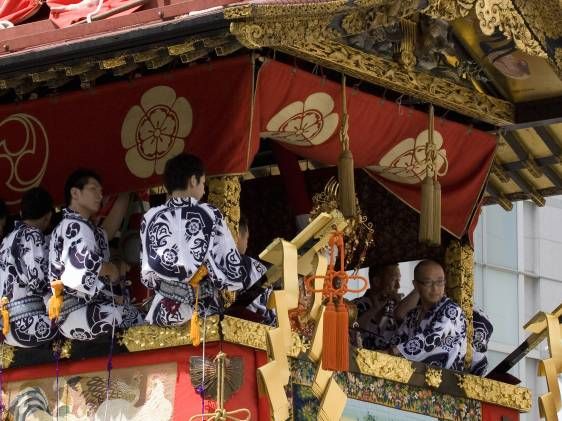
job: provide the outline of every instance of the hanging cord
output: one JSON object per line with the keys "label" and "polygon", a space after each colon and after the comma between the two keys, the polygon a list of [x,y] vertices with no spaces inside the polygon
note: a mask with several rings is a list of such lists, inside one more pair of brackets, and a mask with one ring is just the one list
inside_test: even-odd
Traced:
{"label": "hanging cord", "polygon": [[[206,346],[206,329],[207,313],[205,310],[203,318],[203,331],[202,354],[202,374],[201,387],[202,409],[202,415],[205,411],[205,395],[206,391],[205,386],[205,368]],[[202,419],[203,421],[203,416]]]}
{"label": "hanging cord", "polygon": [[115,316],[117,309],[116,309],[114,293],[113,292],[113,285],[111,281],[109,283],[112,300],[112,305],[114,313],[112,320],[112,327],[110,345],[107,365],[107,369],[108,375],[107,374],[106,393],[106,406],[104,412],[104,420],[107,420],[108,410],[110,403],[110,395],[111,381],[112,363],[112,359],[114,348],[114,343],[116,323],[115,324],[116,319]]}
{"label": "hanging cord", "polygon": [[61,350],[60,346],[56,345],[54,349],[55,366],[56,370],[55,369],[56,375],[56,420],[58,421],[59,419],[60,396],[59,377],[60,379],[60,360]]}
{"label": "hanging cord", "polygon": [[341,96],[342,102],[341,115],[340,136],[341,152],[338,159],[338,179],[340,187],[339,192],[339,202],[340,208],[345,218],[354,218],[357,212],[356,207],[356,201],[354,175],[354,165],[353,156],[350,147],[350,141],[348,133],[348,123],[347,100],[346,93],[347,89],[346,84],[346,75],[342,72],[341,87]]}
{"label": "hanging cord", "polygon": [[92,23],[92,16],[93,16],[99,13],[103,4],[104,0],[99,0],[98,4],[95,10],[94,11],[89,13],[86,18],[87,23]]}
{"label": "hanging cord", "polygon": [[2,341],[0,355],[0,419],[4,419],[4,412],[5,408],[3,400],[3,378],[4,356],[4,350],[5,344],[3,339]]}

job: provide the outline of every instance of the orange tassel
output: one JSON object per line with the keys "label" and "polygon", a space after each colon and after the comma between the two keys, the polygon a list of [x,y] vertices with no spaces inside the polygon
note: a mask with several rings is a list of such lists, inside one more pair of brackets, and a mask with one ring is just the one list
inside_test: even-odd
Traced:
{"label": "orange tassel", "polygon": [[347,307],[344,303],[343,298],[337,306],[337,324],[336,331],[337,339],[336,337],[337,347],[337,363],[338,367],[337,371],[349,371],[349,316]]}
{"label": "orange tassel", "polygon": [[193,314],[190,323],[190,336],[192,341],[192,345],[196,347],[200,345],[201,341],[201,335],[199,323],[198,305],[199,293],[199,285],[203,278],[208,275],[208,270],[205,265],[201,265],[189,282],[191,286],[195,289],[195,293],[196,297],[194,306],[193,310]]}
{"label": "orange tassel", "polygon": [[322,366],[323,369],[328,370],[336,371],[338,366],[337,361],[337,315],[334,303],[330,300],[327,305],[324,313],[323,330]]}
{"label": "orange tassel", "polygon": [[3,327],[2,328],[2,332],[4,336],[7,336],[10,330],[10,326],[9,313],[7,309],[7,305],[9,301],[7,297],[3,297],[1,301],[1,311]]}
{"label": "orange tassel", "polygon": [[200,345],[201,341],[201,336],[199,324],[199,316],[197,312],[194,312],[194,313],[191,319],[190,326],[190,336],[192,341],[192,345],[196,347]]}
{"label": "orange tassel", "polygon": [[48,303],[48,311],[49,319],[52,320],[58,319],[64,302],[63,297],[64,286],[60,280],[56,280],[51,283],[52,291],[53,289],[53,294]]}
{"label": "orange tassel", "polygon": [[207,265],[201,265],[193,276],[189,282],[192,287],[194,287],[198,286],[202,279],[208,274],[208,270],[206,266]]}

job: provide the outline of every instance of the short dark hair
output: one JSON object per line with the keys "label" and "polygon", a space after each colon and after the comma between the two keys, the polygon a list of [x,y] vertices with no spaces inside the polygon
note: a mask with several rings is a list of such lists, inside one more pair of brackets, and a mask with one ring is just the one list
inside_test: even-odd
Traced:
{"label": "short dark hair", "polygon": [[394,267],[398,266],[398,263],[392,263],[388,264],[384,264],[371,266],[369,268],[369,279],[372,285],[373,278],[380,278],[384,275],[384,271],[389,267]]}
{"label": "short dark hair", "polygon": [[93,178],[101,184],[101,177],[97,173],[92,170],[86,169],[79,169],[71,173],[67,179],[65,185],[64,190],[64,194],[65,202],[66,206],[70,206],[71,202],[71,188],[77,188],[82,190],[87,183],[90,178]]}
{"label": "short dark hair", "polygon": [[29,190],[22,196],[21,205],[21,216],[23,220],[32,220],[41,218],[53,210],[53,201],[49,192],[41,187],[36,187]]}
{"label": "short dark hair", "polygon": [[414,279],[415,281],[419,281],[420,272],[425,268],[431,266],[438,266],[442,268],[444,267],[438,262],[434,260],[428,259],[420,261],[415,267],[414,270]]}
{"label": "short dark hair", "polygon": [[205,173],[204,165],[201,159],[194,155],[185,153],[182,153],[166,161],[164,173],[164,183],[166,190],[170,193],[177,190],[185,190],[188,185],[188,180],[193,176],[195,176],[198,182]]}
{"label": "short dark hair", "polygon": [[248,232],[249,228],[248,221],[247,217],[245,215],[241,214],[239,220],[238,229],[239,227],[239,232],[244,232],[244,233]]}
{"label": "short dark hair", "polygon": [[8,214],[7,209],[6,203],[1,199],[0,200],[0,220],[6,218]]}

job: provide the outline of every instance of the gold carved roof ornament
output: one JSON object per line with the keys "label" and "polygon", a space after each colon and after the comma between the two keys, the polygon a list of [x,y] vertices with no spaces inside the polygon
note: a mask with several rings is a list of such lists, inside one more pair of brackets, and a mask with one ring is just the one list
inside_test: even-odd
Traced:
{"label": "gold carved roof ornament", "polygon": [[[426,72],[405,68],[399,62],[362,51],[341,42],[342,32],[332,25],[335,15],[319,14],[306,17],[290,17],[279,15],[278,19],[259,17],[255,9],[260,7],[255,3],[249,17],[231,19],[230,32],[246,47],[252,49],[270,47],[356,78],[403,93],[451,110],[497,125],[505,125],[512,124],[514,119],[514,108],[512,103],[485,94],[451,80],[438,77]],[[356,9],[346,10],[345,15]],[[225,9],[225,17],[229,16]]]}
{"label": "gold carved roof ornament", "polygon": [[512,0],[477,0],[475,6],[475,11],[479,22],[480,28],[485,35],[492,35],[498,28],[508,39],[513,39],[518,49],[530,55],[538,56],[543,58],[547,58],[546,52],[541,45],[528,28],[524,19],[514,6]]}
{"label": "gold carved roof ornament", "polygon": [[423,13],[435,18],[451,21],[468,15],[474,7],[476,0],[429,0],[429,4],[423,11]]}
{"label": "gold carved roof ornament", "polygon": [[[356,213],[354,217],[346,218],[347,224],[343,231],[345,239],[346,267],[355,262],[354,266],[359,269],[364,261],[368,250],[374,245],[374,230],[373,223],[369,221],[360,206],[356,196]],[[314,195],[312,199],[313,203],[313,208],[310,214],[312,219],[323,212],[329,213],[334,211],[340,212],[338,203],[339,183],[335,177],[331,177],[325,186],[323,191]]]}

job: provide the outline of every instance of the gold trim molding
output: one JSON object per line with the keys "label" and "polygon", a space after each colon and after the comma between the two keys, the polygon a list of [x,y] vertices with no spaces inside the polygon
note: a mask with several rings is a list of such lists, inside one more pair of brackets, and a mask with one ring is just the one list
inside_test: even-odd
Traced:
{"label": "gold trim molding", "polygon": [[218,208],[222,213],[235,240],[238,235],[238,227],[240,219],[240,199],[241,185],[239,176],[222,176],[209,178],[208,185],[208,202]]}
{"label": "gold trim molding", "polygon": [[470,368],[473,357],[473,347],[472,349],[474,331],[473,320],[473,312],[474,302],[473,298],[474,284],[474,253],[471,247],[467,244],[463,245],[457,240],[452,240],[446,250],[445,255],[445,269],[447,276],[447,295],[457,303],[462,309],[466,317],[467,323],[467,350],[465,358],[465,368]]}
{"label": "gold trim molding", "polygon": [[366,53],[335,41],[331,29],[327,29],[328,19],[316,19],[302,20],[294,19],[292,20],[272,22],[256,20],[252,22],[239,21],[230,23],[230,31],[247,48],[275,47],[284,52],[363,80],[404,93],[495,125],[508,125],[514,122],[514,106],[509,102],[475,91],[451,81],[435,77],[429,74],[411,69],[404,69],[399,63]]}
{"label": "gold trim molding", "polygon": [[313,2],[273,4],[248,4],[226,7],[223,12],[224,18],[228,20],[232,20],[252,18],[256,18],[276,20],[280,18],[285,17],[292,19],[303,17],[309,18],[312,17],[326,16],[330,17],[337,13],[346,9],[348,2],[345,0],[333,0],[317,3]]}
{"label": "gold trim molding", "polygon": [[393,356],[379,352],[363,349],[358,349],[356,360],[358,366],[361,373],[402,383],[408,383],[415,370],[411,362],[403,358]]}
{"label": "gold trim molding", "polygon": [[425,373],[425,381],[427,385],[433,388],[438,388],[440,385],[442,381],[442,373],[440,369],[434,368],[427,368],[426,372]]}
{"label": "gold trim molding", "polygon": [[224,340],[228,342],[252,348],[263,350],[267,350],[267,331],[271,329],[269,326],[258,323],[240,319],[226,315],[221,323]]}
{"label": "gold trim molding", "polygon": [[[184,325],[175,327],[161,327],[153,325],[143,325],[130,328],[124,332],[120,342],[131,352],[143,351],[171,347],[190,345],[192,342],[189,333],[188,325]],[[219,316],[211,316],[204,321],[202,318],[199,323],[202,331],[205,324],[205,332],[201,335],[209,342],[220,340],[218,328]]]}
{"label": "gold trim molding", "polygon": [[487,402],[521,411],[530,411],[532,399],[530,390],[526,388],[511,385],[469,374],[457,374],[458,382],[458,386],[463,390],[467,397],[481,401]]}

